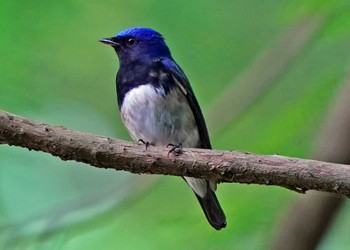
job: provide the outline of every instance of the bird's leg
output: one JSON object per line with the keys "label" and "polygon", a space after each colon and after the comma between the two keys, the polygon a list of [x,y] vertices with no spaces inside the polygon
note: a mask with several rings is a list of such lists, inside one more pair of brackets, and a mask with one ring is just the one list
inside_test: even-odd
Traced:
{"label": "bird's leg", "polygon": [[139,144],[140,142],[145,145],[145,147],[146,151],[148,147],[151,146],[155,146],[155,144],[153,143],[151,143],[147,141],[146,142],[142,139],[139,139],[138,142]]}
{"label": "bird's leg", "polygon": [[167,146],[168,147],[170,146],[171,148],[168,152],[168,157],[170,153],[175,152],[173,153],[177,156],[181,154],[182,152],[182,143],[176,144],[169,143]]}

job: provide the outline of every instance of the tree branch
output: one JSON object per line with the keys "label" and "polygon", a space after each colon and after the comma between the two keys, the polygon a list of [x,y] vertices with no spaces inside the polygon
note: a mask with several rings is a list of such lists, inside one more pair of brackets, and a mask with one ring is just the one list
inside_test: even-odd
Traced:
{"label": "tree branch", "polygon": [[216,180],[222,182],[234,182],[250,184],[276,185],[303,193],[308,190],[324,191],[344,195],[350,198],[350,165],[338,164],[273,155],[269,156],[242,152],[198,149],[187,149],[179,156],[168,155],[168,150],[164,147],[149,147],[146,151],[144,146],[119,140],[71,130],[60,126],[54,126],[29,120],[0,110],[0,144],[8,144],[45,152],[59,157],[63,160],[73,160],[86,163],[101,168],[110,168],[128,171],[133,173],[160,174],[166,175],[185,176]]}

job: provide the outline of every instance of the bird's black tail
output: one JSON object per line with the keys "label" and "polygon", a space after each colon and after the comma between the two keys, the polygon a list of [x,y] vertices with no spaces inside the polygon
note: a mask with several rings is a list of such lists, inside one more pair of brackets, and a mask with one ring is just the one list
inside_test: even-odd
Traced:
{"label": "bird's black tail", "polygon": [[203,210],[208,221],[211,225],[211,226],[217,230],[219,230],[226,227],[226,218],[224,213],[219,203],[214,191],[212,191],[208,186],[207,191],[207,195],[203,198],[199,196],[195,193],[196,196]]}

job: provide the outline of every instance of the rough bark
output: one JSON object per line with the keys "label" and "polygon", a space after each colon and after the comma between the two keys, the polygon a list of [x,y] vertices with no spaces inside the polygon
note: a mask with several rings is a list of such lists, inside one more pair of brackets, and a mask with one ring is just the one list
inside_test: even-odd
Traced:
{"label": "rough bark", "polygon": [[165,175],[186,176],[216,180],[222,182],[234,182],[251,184],[276,185],[303,193],[308,190],[325,191],[350,197],[350,166],[347,165],[273,155],[268,156],[242,152],[196,149],[185,149],[181,156],[168,155],[168,148],[150,147],[145,151],[145,146],[110,138],[75,131],[59,126],[53,126],[43,123],[35,122],[0,110],[0,143],[24,147],[30,150],[39,150],[59,157],[63,160],[73,160],[86,163],[101,168],[112,168],[136,173],[161,174]]}

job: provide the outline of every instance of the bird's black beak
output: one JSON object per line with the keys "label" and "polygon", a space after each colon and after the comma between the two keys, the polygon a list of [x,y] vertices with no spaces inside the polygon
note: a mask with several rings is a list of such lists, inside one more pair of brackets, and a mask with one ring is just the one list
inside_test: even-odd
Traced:
{"label": "bird's black beak", "polygon": [[117,47],[116,48],[120,47],[120,43],[116,42],[114,37],[110,38],[103,38],[99,40],[101,42],[105,44],[109,45],[113,47]]}

